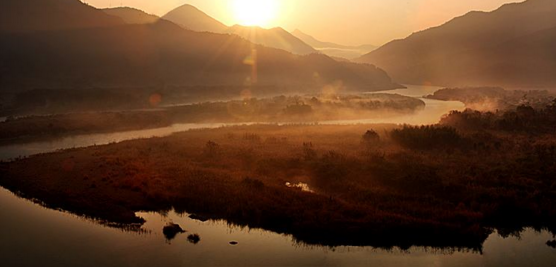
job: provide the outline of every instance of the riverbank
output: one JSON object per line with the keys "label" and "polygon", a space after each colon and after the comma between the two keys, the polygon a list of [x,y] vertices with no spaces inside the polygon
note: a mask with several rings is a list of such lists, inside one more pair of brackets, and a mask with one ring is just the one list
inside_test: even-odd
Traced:
{"label": "riverbank", "polygon": [[76,113],[42,116],[33,116],[10,119],[0,123],[0,144],[6,144],[32,142],[48,140],[69,136],[160,128],[182,123],[235,123],[258,122],[276,123],[293,122],[312,122],[334,120],[349,120],[366,119],[413,114],[425,108],[425,103],[419,99],[393,94],[366,94],[360,95],[281,96],[259,99],[233,100],[221,102],[210,102],[143,110],[103,112]]}
{"label": "riverbank", "polygon": [[[473,135],[460,137],[471,142],[463,146],[448,146],[453,142],[446,142],[430,150],[411,148],[411,144],[392,139],[389,133],[397,126],[387,125],[328,126],[309,125],[301,126],[274,126],[254,125],[190,131],[163,138],[145,139],[37,156],[1,165],[0,185],[41,201],[52,207],[65,209],[75,213],[121,223],[143,223],[135,215],[135,211],[162,211],[172,209],[198,214],[210,219],[225,219],[235,224],[291,234],[298,240],[309,244],[336,245],[354,245],[383,247],[400,246],[462,247],[479,249],[493,227],[507,232],[518,231],[527,226],[553,229],[556,216],[554,184],[548,177],[554,171],[546,161],[524,162],[520,159],[536,150],[520,146],[522,142],[536,143],[542,139],[524,139],[530,137],[495,135],[490,139]],[[362,136],[371,128],[380,134],[381,141],[368,143]],[[312,193],[285,184],[305,183]],[[430,142],[442,142],[444,134]],[[41,170],[33,170],[27,166],[41,166]]]}

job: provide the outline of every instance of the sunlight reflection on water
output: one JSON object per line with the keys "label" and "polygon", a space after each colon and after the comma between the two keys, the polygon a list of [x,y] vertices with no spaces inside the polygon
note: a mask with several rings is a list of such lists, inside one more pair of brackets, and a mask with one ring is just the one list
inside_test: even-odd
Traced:
{"label": "sunlight reflection on water", "polygon": [[296,188],[300,189],[304,192],[307,192],[314,193],[314,191],[310,189],[309,185],[305,183],[295,183],[286,182],[286,187],[292,188]]}
{"label": "sunlight reflection on water", "polygon": [[111,133],[80,135],[62,138],[45,142],[44,141],[9,145],[0,147],[0,160],[6,160],[38,154],[51,152],[59,150],[108,144],[112,143],[116,143],[128,140],[147,138],[168,136],[174,133],[195,129],[212,128],[216,128],[228,125],[230,126],[239,124],[217,123],[197,123],[193,124],[175,124],[171,126],[162,128]]}

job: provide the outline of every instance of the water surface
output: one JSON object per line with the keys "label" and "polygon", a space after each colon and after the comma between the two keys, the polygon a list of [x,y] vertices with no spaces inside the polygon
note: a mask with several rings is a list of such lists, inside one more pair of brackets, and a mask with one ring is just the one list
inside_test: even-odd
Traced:
{"label": "water surface", "polygon": [[[201,222],[171,212],[165,216],[155,213],[137,213],[148,221],[144,227],[146,233],[124,232],[118,229],[105,227],[73,215],[41,207],[27,200],[21,199],[4,189],[0,189],[0,255],[2,266],[139,266],[163,266],[167,267],[178,266],[381,266],[385,267],[414,266],[509,266],[526,266],[553,267],[556,260],[556,250],[544,245],[552,237],[548,232],[537,233],[531,230],[524,232],[520,239],[515,237],[504,239],[494,233],[485,243],[483,253],[452,251],[438,251],[421,248],[413,248],[408,251],[393,250],[389,251],[369,248],[341,247],[333,249],[322,247],[310,247],[297,243],[290,237],[262,230],[242,228],[231,226],[222,221]],[[162,227],[168,222],[179,223],[187,232],[168,242],[162,233]],[[187,234],[197,233],[202,240],[195,245],[187,241]],[[229,244],[231,240],[239,243],[234,246]]]}

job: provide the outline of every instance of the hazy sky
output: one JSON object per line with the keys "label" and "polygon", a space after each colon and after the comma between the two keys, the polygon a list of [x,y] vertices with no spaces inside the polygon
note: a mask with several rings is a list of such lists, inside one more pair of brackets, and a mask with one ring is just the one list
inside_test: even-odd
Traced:
{"label": "hazy sky", "polygon": [[[365,43],[380,45],[393,39],[403,38],[416,31],[439,25],[454,17],[462,15],[472,10],[491,11],[505,3],[518,2],[523,0],[274,0],[278,2],[279,10],[275,19],[266,26],[280,26],[291,31],[297,28],[324,41],[331,41],[343,44],[356,45]],[[129,6],[138,8],[150,13],[161,15],[182,4],[188,3],[193,5],[226,24],[231,25],[238,23],[230,4],[235,0],[86,0],[85,2],[97,7],[104,7]]]}

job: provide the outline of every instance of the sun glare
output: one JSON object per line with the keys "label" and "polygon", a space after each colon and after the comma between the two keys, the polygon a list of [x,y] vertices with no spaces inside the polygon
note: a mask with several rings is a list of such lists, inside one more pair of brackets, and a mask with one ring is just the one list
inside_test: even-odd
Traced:
{"label": "sun glare", "polygon": [[268,26],[275,18],[278,14],[279,10],[279,0],[232,0],[232,6],[235,18],[238,24],[246,26]]}

